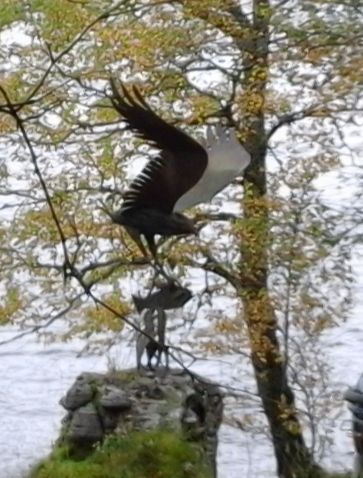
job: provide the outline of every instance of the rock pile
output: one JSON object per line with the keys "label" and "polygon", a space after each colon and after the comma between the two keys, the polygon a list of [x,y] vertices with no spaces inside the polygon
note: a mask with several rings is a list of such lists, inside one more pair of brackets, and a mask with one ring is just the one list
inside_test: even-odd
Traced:
{"label": "rock pile", "polygon": [[72,454],[82,456],[91,453],[95,444],[103,441],[106,435],[112,433],[125,435],[133,431],[145,431],[161,427],[183,432],[188,440],[198,443],[212,469],[216,469],[217,432],[222,419],[223,407],[223,398],[218,386],[196,375],[173,369],[158,368],[152,371],[142,371],[134,369],[107,374],[85,373],[80,375],[60,402],[67,411],[63,424],[60,443],[67,443]]}

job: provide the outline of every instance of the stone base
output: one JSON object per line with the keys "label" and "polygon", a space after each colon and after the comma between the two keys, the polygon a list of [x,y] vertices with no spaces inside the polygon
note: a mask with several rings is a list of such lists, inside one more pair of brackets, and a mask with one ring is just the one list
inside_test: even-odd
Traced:
{"label": "stone base", "polygon": [[58,444],[67,444],[72,455],[81,457],[92,452],[96,443],[101,443],[108,434],[125,436],[131,432],[158,429],[169,429],[183,434],[187,440],[197,443],[216,477],[216,463],[217,433],[222,419],[223,407],[223,398],[218,386],[199,376],[189,374],[182,370],[161,368],[151,371],[132,369],[106,374],[82,373],[59,403],[67,410]]}

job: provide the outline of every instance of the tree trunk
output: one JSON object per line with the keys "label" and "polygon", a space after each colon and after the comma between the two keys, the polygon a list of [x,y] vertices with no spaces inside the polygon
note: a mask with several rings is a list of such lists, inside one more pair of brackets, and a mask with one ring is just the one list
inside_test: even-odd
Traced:
{"label": "tree trunk", "polygon": [[288,379],[276,334],[277,330],[277,325],[266,287],[266,274],[260,277],[261,285],[253,288],[247,288],[243,296],[245,320],[247,321],[252,355],[252,360],[259,394],[269,424],[277,465],[278,476],[282,478],[293,478],[302,477],[306,478],[318,476],[320,469],[316,466],[304,440],[295,405],[294,395],[288,383]]}
{"label": "tree trunk", "polygon": [[[268,272],[269,214],[266,193],[267,186],[265,161],[267,148],[267,139],[265,129],[264,102],[269,70],[269,36],[271,13],[270,0],[253,0],[253,19],[243,13],[238,1],[234,0],[226,0],[220,4],[220,10],[207,8],[207,3],[200,0],[179,0],[184,6],[188,4],[189,14],[203,20],[222,31],[233,40],[240,51],[245,74],[241,78],[243,94],[238,103],[241,108],[242,125],[240,131],[243,143],[251,154],[251,164],[246,172],[244,184],[244,217],[239,231],[241,248],[240,283],[236,285],[244,305],[244,315],[248,328],[252,359],[258,390],[270,428],[280,478],[315,478],[320,475],[320,469],[315,463],[305,443],[295,404],[294,395],[288,383],[287,371],[277,338],[277,323],[267,286]],[[232,110],[227,108],[229,120],[233,124]]]}
{"label": "tree trunk", "polygon": [[[278,476],[282,478],[312,477],[318,475],[320,469],[314,462],[304,440],[296,409],[294,395],[288,383],[287,373],[277,337],[277,322],[268,292],[267,280],[268,276],[268,261],[267,252],[269,244],[268,204],[266,198],[266,171],[265,160],[267,147],[264,112],[264,100],[269,68],[268,61],[270,8],[268,0],[254,0],[254,16],[249,37],[248,52],[245,62],[246,74],[243,80],[245,107],[244,115],[246,119],[244,134],[252,159],[245,181],[244,218],[241,230],[241,246],[242,258],[240,268],[240,276],[245,319],[248,327],[253,364],[258,390],[269,425],[277,463]],[[246,41],[244,47],[246,52]]]}

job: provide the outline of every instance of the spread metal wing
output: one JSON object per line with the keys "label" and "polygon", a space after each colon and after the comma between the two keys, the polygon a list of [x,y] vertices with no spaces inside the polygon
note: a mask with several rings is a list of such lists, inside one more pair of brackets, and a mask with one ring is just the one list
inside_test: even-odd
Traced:
{"label": "spread metal wing", "polygon": [[137,207],[155,208],[170,214],[176,202],[200,180],[207,166],[208,158],[207,152],[203,146],[185,133],[161,119],[149,106],[134,86],[132,95],[122,84],[123,98],[119,93],[113,80],[111,80],[111,84],[113,95],[111,99],[113,106],[122,116],[130,130],[134,131],[137,136],[150,142],[161,150],[157,158],[151,159],[142,171],[131,184],[129,191],[125,194],[122,209]]}
{"label": "spread metal wing", "polygon": [[234,129],[226,129],[219,125],[214,128],[210,126],[207,127],[207,138],[204,145],[208,154],[208,165],[204,173],[196,184],[183,195],[179,199],[175,205],[175,211],[182,211],[203,202],[208,202],[220,191],[229,184],[246,169],[250,162],[250,155],[242,146],[236,136]]}

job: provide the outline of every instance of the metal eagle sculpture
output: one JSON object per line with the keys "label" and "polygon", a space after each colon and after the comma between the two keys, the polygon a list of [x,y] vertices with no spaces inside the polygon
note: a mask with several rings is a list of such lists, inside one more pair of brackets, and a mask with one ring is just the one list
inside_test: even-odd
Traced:
{"label": "metal eagle sculpture", "polygon": [[180,129],[166,122],[151,109],[135,86],[132,89],[132,93],[121,83],[122,96],[119,92],[113,79],[111,79],[112,95],[110,99],[115,109],[119,112],[126,124],[126,128],[133,131],[135,135],[159,149],[159,154],[148,161],[147,165],[133,181],[124,196],[124,200],[120,209],[110,214],[113,221],[125,227],[128,232],[138,245],[144,255],[148,255],[140,237],[145,238],[152,255],[156,257],[155,235],[166,236],[196,234],[195,222],[180,212],[203,202],[208,202],[220,191],[245,170],[250,162],[250,156],[237,139],[234,129],[217,126],[213,128],[208,125],[206,140],[201,144]]}

